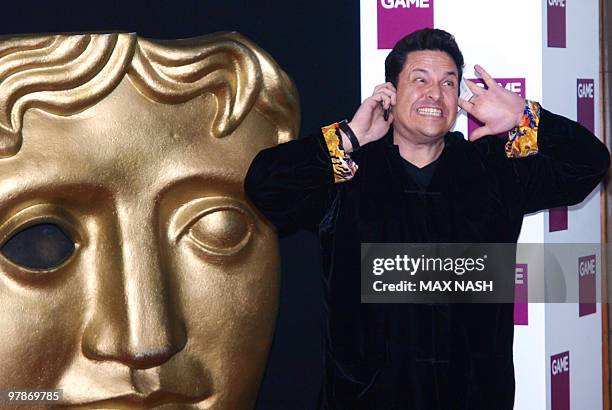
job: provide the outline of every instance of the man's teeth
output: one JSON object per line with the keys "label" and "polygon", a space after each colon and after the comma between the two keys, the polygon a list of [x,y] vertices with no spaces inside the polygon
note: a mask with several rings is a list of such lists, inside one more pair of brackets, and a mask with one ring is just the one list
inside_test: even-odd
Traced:
{"label": "man's teeth", "polygon": [[440,109],[432,108],[419,108],[417,111],[419,114],[424,115],[440,117],[442,116],[442,112]]}

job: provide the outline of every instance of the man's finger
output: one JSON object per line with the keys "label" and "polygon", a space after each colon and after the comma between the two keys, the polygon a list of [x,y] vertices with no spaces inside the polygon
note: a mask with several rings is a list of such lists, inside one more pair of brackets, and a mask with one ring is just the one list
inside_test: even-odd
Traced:
{"label": "man's finger", "polygon": [[372,95],[373,96],[367,98],[367,100],[373,101],[377,103],[379,103],[383,101],[385,97],[384,94],[380,93],[376,93]]}
{"label": "man's finger", "polygon": [[480,127],[475,130],[470,134],[469,139],[471,141],[475,141],[485,136],[493,134],[487,125]]}
{"label": "man's finger", "polygon": [[361,107],[368,107],[368,111],[369,110],[373,112],[377,109],[380,108],[382,112],[384,101],[384,97],[383,95],[379,93],[369,97],[364,100]]}
{"label": "man's finger", "polygon": [[468,101],[461,98],[460,99],[459,97],[458,102],[459,107],[466,111],[468,113],[473,115],[472,112],[474,108],[474,104]]}
{"label": "man's finger", "polygon": [[390,98],[392,106],[393,105],[395,105],[396,99],[396,94],[394,91],[387,88],[383,88],[376,92],[387,96]]}
{"label": "man's finger", "polygon": [[472,80],[465,79],[465,82],[468,87],[472,92],[475,95],[480,95],[484,94],[486,90],[482,87],[471,81]]}
{"label": "man's finger", "polygon": [[391,98],[384,94],[380,93],[376,95],[381,98],[377,101],[379,101],[383,109],[387,109],[390,107],[391,103]]}
{"label": "man's finger", "polygon": [[390,82],[387,82],[380,85],[383,87],[389,89],[393,91],[395,91],[395,89],[394,85]]}
{"label": "man's finger", "polygon": [[373,94],[380,91],[381,90],[385,89],[390,91],[395,92],[395,87],[389,82],[386,83],[377,85],[378,86],[375,86]]}
{"label": "man's finger", "polygon": [[483,67],[479,65],[475,65],[475,69],[481,77],[489,89],[490,88],[498,86],[496,82],[491,76]]}

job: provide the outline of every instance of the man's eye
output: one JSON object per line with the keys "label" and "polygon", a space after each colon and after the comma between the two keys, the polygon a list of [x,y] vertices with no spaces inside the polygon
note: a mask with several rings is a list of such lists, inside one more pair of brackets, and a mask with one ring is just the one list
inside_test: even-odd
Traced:
{"label": "man's eye", "polygon": [[40,270],[48,270],[56,268],[63,264],[74,253],[75,247],[75,242],[68,234],[57,225],[53,223],[40,223],[25,228],[15,233],[1,246],[0,251],[5,257],[15,264],[29,269]]}
{"label": "man's eye", "polygon": [[189,229],[189,237],[207,251],[219,255],[229,255],[234,253],[241,249],[248,241],[251,233],[251,225],[247,219],[247,216],[241,212],[231,208],[219,209],[203,215]]}

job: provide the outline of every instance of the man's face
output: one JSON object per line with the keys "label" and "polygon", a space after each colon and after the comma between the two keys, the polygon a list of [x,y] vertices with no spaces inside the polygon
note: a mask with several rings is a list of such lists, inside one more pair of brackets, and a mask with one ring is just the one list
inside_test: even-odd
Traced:
{"label": "man's face", "polygon": [[[24,119],[22,149],[13,157],[0,160],[0,238],[3,244],[15,242],[49,267],[36,269],[0,254],[0,358],[0,385],[4,389],[62,389],[66,402],[86,408],[167,408],[250,409],[255,399],[272,335],[278,294],[278,255],[276,234],[244,197],[242,185],[248,164],[260,149],[275,144],[276,128],[254,110],[231,136],[216,139],[208,133],[216,105],[212,96],[197,98],[181,105],[166,105],[149,102],[125,79],[104,101],[70,118],[29,110]],[[75,246],[61,246],[44,235],[56,236],[50,226],[58,227]],[[16,236],[30,226],[33,230],[42,223],[48,227],[32,237]]]}
{"label": "man's face", "polygon": [[394,109],[394,129],[402,135],[415,143],[427,143],[442,138],[454,124],[457,114],[458,104],[458,70],[452,58],[446,52],[425,50],[410,52],[407,56],[404,66],[399,76],[397,86],[397,103]]}

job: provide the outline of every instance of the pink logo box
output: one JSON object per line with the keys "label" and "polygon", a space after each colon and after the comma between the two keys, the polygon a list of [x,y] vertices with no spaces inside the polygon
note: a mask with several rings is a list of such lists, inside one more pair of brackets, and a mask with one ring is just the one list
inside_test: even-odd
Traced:
{"label": "pink logo box", "polygon": [[595,85],[593,79],[577,79],[577,121],[594,134],[595,122],[594,120],[595,116],[594,105],[595,99]]}
{"label": "pink logo box", "polygon": [[524,263],[517,263],[515,269],[515,293],[514,316],[514,325],[528,325],[528,265]]}
{"label": "pink logo box", "polygon": [[549,232],[563,231],[568,229],[568,208],[564,206],[564,207],[551,208],[548,213],[549,217]]}
{"label": "pink logo box", "polygon": [[[593,79],[577,79],[577,121],[586,128],[593,132],[595,127],[594,120],[595,110],[594,112],[595,88]],[[557,207],[549,210],[549,232],[554,232],[568,229],[568,207]]]}
{"label": "pink logo box", "polygon": [[570,351],[551,356],[551,410],[570,410]]}
{"label": "pink logo box", "polygon": [[578,262],[579,299],[579,317],[596,313],[596,255],[588,255],[590,256],[579,257]]}
{"label": "pink logo box", "polygon": [[566,48],[566,12],[567,0],[546,0],[547,4],[547,29],[548,47],[559,48]]}
{"label": "pink logo box", "polygon": [[428,27],[432,28],[434,24],[434,0],[377,0],[378,47],[378,49],[392,49],[395,43],[406,35],[417,30]]}

